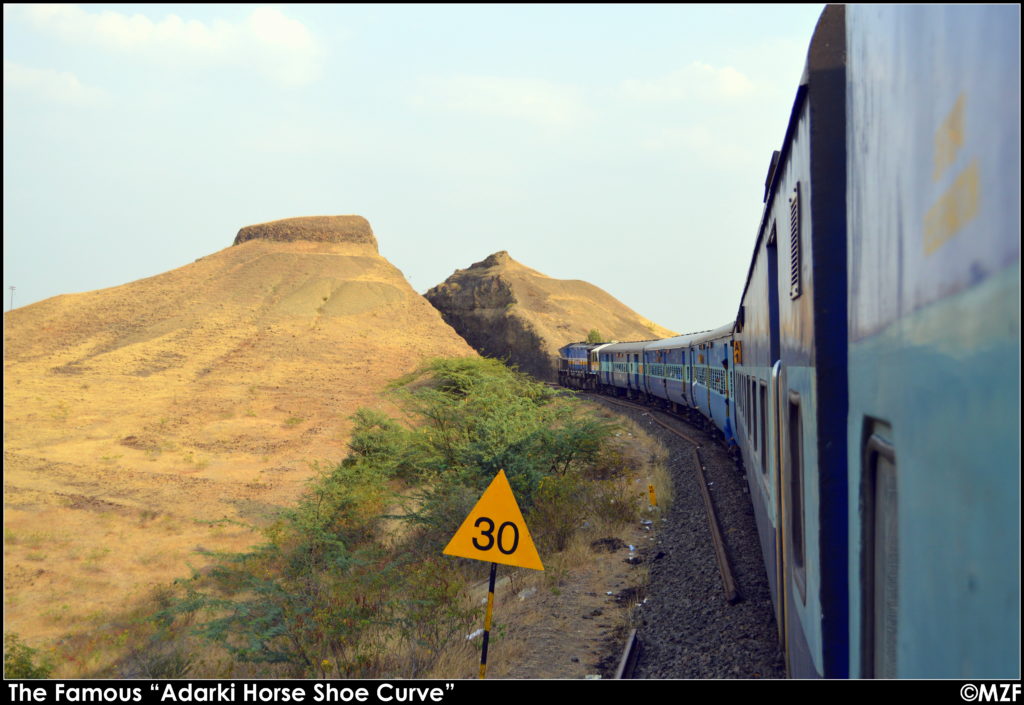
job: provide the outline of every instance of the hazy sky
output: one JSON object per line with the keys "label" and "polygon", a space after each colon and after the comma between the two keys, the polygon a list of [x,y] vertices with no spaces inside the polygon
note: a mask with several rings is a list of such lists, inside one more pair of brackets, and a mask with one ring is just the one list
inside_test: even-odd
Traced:
{"label": "hazy sky", "polygon": [[621,5],[420,5],[394,6],[4,5],[4,306],[23,306],[54,295],[115,286],[170,270],[228,246],[243,225],[294,216],[356,213],[369,219],[385,255],[420,293],[498,249],[550,276],[591,281],[656,323],[683,332],[715,327],[733,319],[751,256],[770,154],[781,142],[820,5],[765,6]]}

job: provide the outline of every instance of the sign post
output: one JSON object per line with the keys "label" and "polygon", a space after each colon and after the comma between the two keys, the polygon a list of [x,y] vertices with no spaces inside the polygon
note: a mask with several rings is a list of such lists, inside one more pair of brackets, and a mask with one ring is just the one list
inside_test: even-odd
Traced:
{"label": "sign post", "polygon": [[490,571],[487,604],[485,619],[484,633],[482,637],[482,644],[481,661],[479,675],[480,680],[485,678],[489,638],[492,616],[495,586],[496,577],[497,563],[492,562],[490,565]]}
{"label": "sign post", "polygon": [[504,471],[500,470],[442,552],[447,555],[491,562],[489,588],[481,655],[480,678],[485,678],[489,636],[493,607],[497,563],[537,570],[544,570],[543,566]]}

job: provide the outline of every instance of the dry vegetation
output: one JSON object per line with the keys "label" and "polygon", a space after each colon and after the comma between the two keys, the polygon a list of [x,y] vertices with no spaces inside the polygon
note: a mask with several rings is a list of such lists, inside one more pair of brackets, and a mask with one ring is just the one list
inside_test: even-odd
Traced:
{"label": "dry vegetation", "polygon": [[[359,412],[348,460],[322,473],[295,509],[265,532],[263,545],[245,554],[224,555],[184,584],[162,586],[137,605],[68,636],[55,658],[61,676],[182,677],[475,677],[481,640],[465,637],[479,627],[487,564],[442,556],[439,551],[468,506],[450,516],[453,496],[471,506],[496,462],[507,466],[546,566],[544,573],[501,567],[492,639],[490,677],[581,677],[601,671],[600,657],[618,649],[634,602],[642,598],[645,573],[608,550],[608,545],[642,544],[652,537],[638,520],[658,517],[670,495],[662,450],[631,422],[622,423],[601,407],[583,412],[576,403],[504,372],[497,373],[507,382],[469,381],[476,391],[438,393],[438,385],[405,384],[399,404],[423,421],[411,427],[398,425],[373,412]],[[460,384],[480,370],[490,373],[504,369],[488,360],[435,364],[432,372]],[[381,518],[413,494],[421,499],[405,512],[405,531],[397,532]],[[481,431],[498,420],[509,432],[504,441],[480,446]],[[525,397],[505,397],[502,384],[525,384]],[[647,484],[657,485],[660,509],[648,507]],[[439,440],[437,419],[444,417],[451,437]],[[462,418],[446,413],[461,407]]]}
{"label": "dry vegetation", "polygon": [[[378,253],[368,224],[331,218],[282,220],[242,229],[239,244],[174,271],[112,289],[57,297],[5,314],[4,467],[4,589],[5,649],[32,674],[32,660],[45,662],[55,677],[130,675],[161,677],[186,674],[224,677],[294,675],[296,666],[242,661],[214,642],[195,640],[198,613],[182,613],[174,580],[193,575],[209,581],[217,554],[239,553],[265,541],[282,511],[295,507],[311,479],[334,467],[352,436],[356,408],[401,415],[395,399],[379,396],[387,383],[432,356],[474,356],[473,351]],[[637,440],[637,429],[606,445],[603,458],[619,488],[588,496],[587,514],[539,510],[528,519],[538,524],[548,570],[542,574],[512,573],[500,589],[495,648],[494,677],[583,676],[586,658],[564,671],[550,671],[543,645],[557,619],[592,650],[626,614],[580,623],[600,585],[627,584],[641,577],[618,556],[593,552],[589,542],[612,535],[631,541],[655,451]],[[384,629],[365,636],[381,667],[441,676],[473,676],[478,643],[446,637],[445,648],[423,657],[423,646],[405,632]],[[461,587],[480,577],[474,566],[427,562],[420,587],[436,586],[438,576],[451,575],[453,620],[479,612],[479,595]],[[400,506],[418,510],[411,477],[389,478],[380,497],[360,497],[374,523]],[[414,537],[415,528],[385,525],[392,545]],[[564,532],[557,524],[566,517],[589,522],[584,531]],[[549,485],[549,503],[564,500]],[[535,598],[518,600],[533,586]],[[631,498],[614,506],[616,496]]]}
{"label": "dry vegetation", "polygon": [[126,606],[145,599],[151,590],[210,562],[208,551],[242,550],[261,538],[260,529],[282,508],[292,505],[313,475],[313,463],[343,457],[354,410],[362,405],[395,410],[378,396],[388,381],[432,355],[474,355],[469,346],[443,323],[439,315],[370,244],[302,242],[281,243],[256,240],[226,249],[172,272],[111,289],[57,297],[4,314],[4,628],[20,634],[27,645],[67,654],[75,661],[57,664],[57,675],[86,672],[104,665],[103,649],[79,650],[65,638],[70,631],[110,635]]}

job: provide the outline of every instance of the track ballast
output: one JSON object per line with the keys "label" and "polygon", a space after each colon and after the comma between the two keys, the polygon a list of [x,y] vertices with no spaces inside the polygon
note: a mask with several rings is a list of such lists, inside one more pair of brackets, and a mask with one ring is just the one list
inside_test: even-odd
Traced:
{"label": "track ballast", "polygon": [[[651,570],[646,600],[636,613],[638,652],[632,678],[783,678],[786,673],[746,481],[734,459],[711,436],[666,413],[620,404],[594,393],[586,396],[628,415],[667,448],[675,498],[646,559]],[[725,552],[739,596],[735,604],[728,603],[711,536],[697,470],[698,456],[694,451],[694,442],[699,443],[707,487],[721,530]],[[678,425],[686,440],[655,423],[655,417],[670,425]]]}

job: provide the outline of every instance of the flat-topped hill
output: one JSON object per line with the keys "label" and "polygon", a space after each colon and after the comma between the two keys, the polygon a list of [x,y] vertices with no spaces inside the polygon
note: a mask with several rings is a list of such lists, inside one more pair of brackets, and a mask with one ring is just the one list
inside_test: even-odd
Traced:
{"label": "flat-topped hill", "polygon": [[5,626],[35,645],[89,625],[129,603],[147,588],[189,574],[189,565],[202,566],[205,551],[241,549],[261,539],[249,526],[261,526],[278,508],[291,505],[319,464],[337,462],[345,455],[351,415],[359,406],[386,406],[379,393],[389,381],[415,368],[425,357],[476,355],[366,238],[369,226],[357,241],[250,239],[163,274],[109,289],[59,296],[4,314]]}
{"label": "flat-topped hill", "polygon": [[540,379],[555,380],[557,371],[557,349],[567,343],[586,339],[591,330],[597,330],[605,340],[635,340],[668,337],[675,333],[644,318],[598,287],[584,281],[555,279],[517,262],[504,250],[455,273],[424,295],[441,312],[445,319],[474,349],[486,356],[506,359]]}
{"label": "flat-topped hill", "polygon": [[315,242],[365,244],[372,245],[376,252],[378,244],[368,221],[360,215],[337,215],[335,216],[312,216],[283,219],[244,227],[240,229],[234,241],[235,246],[254,239],[282,242],[308,241]]}

